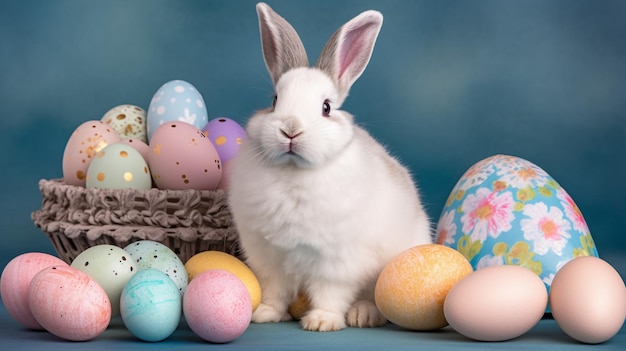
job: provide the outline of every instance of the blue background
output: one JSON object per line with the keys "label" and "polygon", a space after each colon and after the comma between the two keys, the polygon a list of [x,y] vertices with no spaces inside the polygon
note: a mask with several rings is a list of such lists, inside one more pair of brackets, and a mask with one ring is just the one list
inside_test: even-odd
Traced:
{"label": "blue background", "polygon": [[[335,29],[363,10],[374,8],[384,13],[385,22],[368,69],[354,87],[344,107],[409,167],[418,181],[428,213],[436,223],[448,193],[467,168],[483,158],[499,153],[521,156],[541,166],[571,194],[585,216],[601,256],[626,253],[624,226],[626,173],[626,1],[316,1],[270,1],[270,5],[293,24],[302,37],[312,62]],[[100,118],[112,107],[129,102],[147,109],[151,97],[164,82],[180,78],[194,84],[203,95],[211,118],[225,115],[243,124],[254,111],[271,104],[272,86],[261,55],[255,1],[77,1],[18,0],[0,2],[0,217],[1,228],[0,267],[24,251],[54,251],[47,239],[33,224],[29,215],[42,204],[37,185],[39,178],[60,178],[62,154],[70,133],[83,121]]]}

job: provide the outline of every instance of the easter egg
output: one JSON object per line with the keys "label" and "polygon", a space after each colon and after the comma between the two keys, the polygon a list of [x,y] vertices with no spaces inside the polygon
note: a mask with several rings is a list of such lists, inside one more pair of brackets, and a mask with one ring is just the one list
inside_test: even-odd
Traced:
{"label": "easter egg", "polygon": [[86,182],[86,177],[88,168],[94,156],[107,145],[121,141],[121,137],[117,133],[112,127],[100,121],[86,121],[76,128],[68,140],[64,149],[62,166],[63,174],[63,179],[66,184],[85,187]]}
{"label": "easter egg", "polygon": [[310,309],[310,300],[308,296],[305,292],[300,291],[293,302],[290,303],[288,307],[288,312],[291,317],[296,320],[300,320]]}
{"label": "easter egg", "polygon": [[375,286],[375,303],[380,312],[391,322],[401,327],[412,330],[433,330],[441,328],[448,324],[444,315],[443,307],[446,296],[452,287],[464,277],[472,272],[472,267],[465,257],[455,250],[442,245],[432,244],[426,244],[409,248],[392,259],[383,269],[379,276]]}
{"label": "easter egg", "polygon": [[164,340],[172,334],[178,326],[181,318],[182,308],[182,296],[177,285],[162,271],[150,268],[146,268],[139,271],[133,276],[124,288],[121,295],[120,304],[121,317],[126,327],[133,335],[142,340],[152,342]]}
{"label": "easter egg", "polygon": [[110,301],[113,316],[119,315],[119,303],[122,290],[137,270],[135,262],[131,258],[130,254],[118,246],[106,244],[101,244],[89,248],[80,253],[71,264],[71,267],[75,268],[87,274],[100,284],[107,294]]}
{"label": "easter egg", "polygon": [[469,274],[454,285],[446,297],[444,303],[444,315],[449,324],[454,330],[471,339],[482,341],[502,341],[512,339],[524,334],[537,324],[543,316],[548,302],[548,294],[542,281],[535,273],[523,267],[511,265],[500,265],[487,267]]}
{"label": "easter egg", "polygon": [[70,266],[65,265],[45,268],[33,277],[29,290],[29,306],[35,318],[45,330],[63,339],[74,341],[86,341],[96,337],[105,331],[111,320],[111,307],[109,299],[103,288],[90,276]]}
{"label": "easter egg", "polygon": [[561,329],[572,338],[583,343],[596,344],[604,342],[610,339],[618,333],[624,324],[626,317],[626,288],[623,280],[618,272],[607,262],[597,257],[589,256],[581,256],[568,261],[557,273],[552,282],[550,294],[550,303],[553,317]]}
{"label": "easter egg", "polygon": [[139,240],[128,245],[123,249],[129,253],[136,264],[139,270],[150,268],[161,271],[173,281],[182,295],[188,284],[188,276],[183,263],[177,255],[167,246],[158,242],[149,240]]}
{"label": "easter egg", "polygon": [[167,122],[174,121],[185,122],[199,129],[203,128],[208,122],[208,116],[203,97],[193,85],[183,80],[173,80],[162,85],[156,92],[151,100],[147,114],[147,127],[148,141],[151,141],[154,134],[158,127]]}
{"label": "easter egg", "polygon": [[227,271],[238,277],[244,284],[250,294],[253,311],[257,308],[261,301],[261,288],[258,280],[250,268],[243,262],[236,257],[224,252],[211,250],[198,253],[193,256],[185,263],[185,266],[190,282],[198,275],[209,270],[219,269]]}
{"label": "easter egg", "polygon": [[238,154],[241,143],[247,136],[244,128],[234,120],[224,117],[221,117],[210,120],[202,130],[215,147],[223,164],[226,163]]}
{"label": "easter egg", "polygon": [[558,269],[575,256],[598,256],[592,237],[580,210],[565,190],[549,175],[537,165],[518,157],[496,154],[473,165],[459,180],[450,194],[438,221],[436,242],[456,249],[465,256],[476,270],[492,265],[518,265],[529,269],[539,275],[548,290]]}
{"label": "easter egg", "polygon": [[205,190],[214,190],[220,181],[222,174],[221,162],[214,146],[198,128],[183,122],[166,122],[157,129],[150,141],[150,151],[148,155],[148,163],[155,183],[159,189],[182,190],[186,189]]}
{"label": "easter egg", "polygon": [[12,259],[5,267],[0,278],[0,290],[3,303],[8,313],[19,323],[27,328],[37,330],[43,329],[32,314],[28,302],[28,296],[29,286],[34,276],[43,269],[51,266],[68,265],[59,258],[45,253],[33,252],[22,254]]}
{"label": "easter egg", "polygon": [[183,310],[184,316],[191,330],[204,340],[214,343],[225,343],[235,340],[246,330],[250,323],[252,314],[252,306],[250,296],[243,282],[233,274],[223,270],[209,270],[197,275],[190,282],[183,298]]}
{"label": "easter egg", "polygon": [[101,121],[111,126],[123,139],[130,138],[134,138],[147,143],[146,111],[136,105],[124,104],[111,108],[101,119]]}
{"label": "easter egg", "polygon": [[152,186],[152,178],[147,163],[139,152],[133,147],[127,144],[119,142],[111,144],[99,151],[93,159],[88,168],[86,179],[86,188],[116,189],[121,189],[130,188],[140,190],[149,190]]}
{"label": "easter egg", "polygon": [[147,160],[149,149],[149,145],[144,142],[138,139],[136,139],[131,137],[129,138],[123,138],[121,142],[122,143],[126,144],[132,147],[139,152],[144,159],[145,160]]}

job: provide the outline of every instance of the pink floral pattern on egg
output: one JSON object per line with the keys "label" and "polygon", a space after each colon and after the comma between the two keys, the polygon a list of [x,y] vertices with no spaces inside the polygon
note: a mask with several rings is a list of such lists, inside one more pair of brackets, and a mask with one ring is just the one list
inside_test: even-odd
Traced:
{"label": "pink floral pattern on egg", "polygon": [[558,269],[575,256],[599,256],[589,230],[580,210],[565,190],[539,166],[521,158],[504,155],[495,155],[473,165],[459,180],[450,194],[438,221],[436,242],[457,249],[467,258],[475,269],[496,265],[517,265],[525,267],[539,275],[548,289]]}
{"label": "pink floral pattern on egg", "polygon": [[148,162],[153,179],[157,187],[161,189],[182,190],[186,189],[205,190],[215,190],[222,177],[222,165],[218,154],[214,146],[200,130],[186,122],[166,122],[157,129],[150,140],[150,151],[148,155]]}

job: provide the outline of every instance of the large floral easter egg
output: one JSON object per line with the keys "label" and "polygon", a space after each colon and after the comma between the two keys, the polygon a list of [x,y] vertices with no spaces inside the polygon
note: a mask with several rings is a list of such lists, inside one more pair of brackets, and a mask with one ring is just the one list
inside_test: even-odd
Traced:
{"label": "large floral easter egg", "polygon": [[580,210],[570,196],[554,179],[538,166],[522,158],[504,155],[495,155],[476,163],[462,176],[453,189],[442,211],[437,228],[436,242],[456,249],[468,259],[475,270],[494,265],[516,265],[526,267],[540,276],[549,291],[552,280],[560,267],[573,258],[580,256],[598,256],[591,234]]}

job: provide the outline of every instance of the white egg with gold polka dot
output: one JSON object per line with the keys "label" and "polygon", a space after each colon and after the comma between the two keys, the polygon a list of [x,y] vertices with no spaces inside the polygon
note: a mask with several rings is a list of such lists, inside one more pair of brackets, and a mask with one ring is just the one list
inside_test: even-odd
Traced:
{"label": "white egg with gold polka dot", "polygon": [[102,118],[101,121],[111,126],[123,139],[130,138],[138,139],[146,143],[147,139],[146,114],[146,110],[134,105],[126,104],[114,107],[107,112]]}
{"label": "white egg with gold polka dot", "polygon": [[152,186],[151,174],[146,161],[136,149],[125,143],[120,142],[111,144],[99,151],[92,160],[87,171],[86,188],[117,189],[131,188],[141,190],[149,190]]}
{"label": "white egg with gold polka dot", "polygon": [[202,131],[214,145],[220,157],[222,164],[226,164],[227,162],[238,154],[241,143],[247,136],[244,128],[234,120],[224,117],[220,117],[211,120],[202,130]]}

